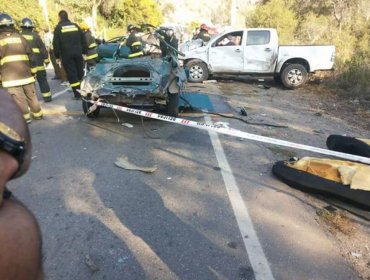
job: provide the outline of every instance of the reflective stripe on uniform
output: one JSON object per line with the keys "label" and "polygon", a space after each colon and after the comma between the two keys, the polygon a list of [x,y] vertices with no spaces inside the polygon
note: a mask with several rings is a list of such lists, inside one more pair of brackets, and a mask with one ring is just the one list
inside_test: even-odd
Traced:
{"label": "reflective stripe on uniform", "polygon": [[7,81],[2,81],[2,85],[7,88],[9,87],[13,87],[17,86],[26,85],[35,82],[35,79],[33,77],[29,77],[29,78],[17,80]]}
{"label": "reflective stripe on uniform", "polygon": [[38,48],[32,48],[33,53],[40,53],[40,49]]}
{"label": "reflective stripe on uniform", "polygon": [[133,45],[130,46],[137,46],[141,45],[141,42],[139,41],[137,41],[131,44]]}
{"label": "reflective stripe on uniform", "polygon": [[66,26],[62,26],[61,32],[63,33],[70,32],[78,31],[78,28],[74,25],[70,25]]}
{"label": "reflective stripe on uniform", "polygon": [[26,40],[31,41],[33,40],[33,35],[28,35],[22,34],[22,35]]}
{"label": "reflective stripe on uniform", "polygon": [[50,60],[49,59],[45,59],[44,62],[46,64],[50,63]]}
{"label": "reflective stripe on uniform", "polygon": [[5,38],[0,40],[0,46],[3,46],[9,44],[18,44],[22,43],[21,38],[17,37],[12,37],[8,38]]}
{"label": "reflective stripe on uniform", "polygon": [[85,57],[85,60],[88,60],[93,59],[98,57],[98,53],[97,55],[96,53]]}
{"label": "reflective stripe on uniform", "polygon": [[140,56],[144,55],[143,54],[142,50],[141,52],[133,53],[129,54],[128,57],[131,58],[132,58]]}
{"label": "reflective stripe on uniform", "polygon": [[38,118],[42,117],[43,115],[42,110],[38,111],[40,112],[32,112],[33,117]]}
{"label": "reflective stripe on uniform", "polygon": [[10,56],[6,56],[2,58],[0,64],[2,65],[9,62],[20,61],[28,61],[29,59],[27,55],[8,55]]}
{"label": "reflective stripe on uniform", "polygon": [[96,43],[93,43],[88,46],[89,49],[97,47]]}
{"label": "reflective stripe on uniform", "polygon": [[44,98],[51,97],[51,92],[50,91],[48,92],[42,93],[42,95]]}
{"label": "reflective stripe on uniform", "polygon": [[32,69],[31,67],[31,73],[33,74],[37,73],[37,67],[33,67]]}
{"label": "reflective stripe on uniform", "polygon": [[[43,66],[37,66],[36,68],[35,66],[36,72],[45,70],[45,67]],[[34,68],[33,67],[33,69],[34,69]]]}
{"label": "reflective stripe on uniform", "polygon": [[69,85],[72,87],[76,87],[80,86],[80,82],[76,82]]}
{"label": "reflective stripe on uniform", "polygon": [[23,116],[26,121],[31,119],[31,114],[29,113],[25,113],[27,114],[23,114]]}

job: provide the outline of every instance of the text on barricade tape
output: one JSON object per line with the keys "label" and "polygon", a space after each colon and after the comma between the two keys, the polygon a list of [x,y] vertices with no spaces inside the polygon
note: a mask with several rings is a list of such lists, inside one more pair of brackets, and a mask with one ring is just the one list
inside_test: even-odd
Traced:
{"label": "text on barricade tape", "polygon": [[279,139],[253,134],[230,128],[221,127],[216,125],[179,118],[155,113],[126,107],[122,106],[105,103],[98,101],[85,100],[87,101],[101,107],[112,108],[112,109],[124,112],[149,118],[155,119],[187,126],[205,130],[209,130],[214,131],[218,133],[232,136],[250,140],[293,148],[322,154],[332,156],[338,157],[344,159],[370,164],[370,158],[324,149]]}

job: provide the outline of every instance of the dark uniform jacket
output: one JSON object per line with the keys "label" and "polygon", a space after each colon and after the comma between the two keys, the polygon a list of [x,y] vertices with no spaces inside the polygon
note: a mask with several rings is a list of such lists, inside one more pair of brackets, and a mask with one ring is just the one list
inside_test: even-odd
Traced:
{"label": "dark uniform jacket", "polygon": [[26,39],[30,46],[34,55],[35,62],[36,64],[36,70],[39,71],[45,70],[44,63],[46,64],[50,62],[49,60],[48,53],[44,44],[40,37],[37,33],[26,29],[21,32],[22,36]]}
{"label": "dark uniform jacket", "polygon": [[201,39],[205,42],[208,42],[211,38],[207,30],[201,29],[199,33],[194,39]]}
{"label": "dark uniform jacket", "polygon": [[[3,30],[0,34],[0,77],[3,88],[15,87],[29,84],[36,82],[32,74],[36,72],[34,59],[31,47],[30,47],[25,38],[14,30],[8,29],[10,30]],[[32,71],[31,73],[31,67],[33,67]]]}
{"label": "dark uniform jacket", "polygon": [[143,47],[142,43],[141,38],[137,36],[137,32],[135,31],[133,32],[132,32],[126,40],[126,46],[130,48],[131,52],[128,56],[129,58],[133,58],[141,56],[144,54],[143,51]]}
{"label": "dark uniform jacket", "polygon": [[84,33],[87,45],[87,52],[85,60],[87,61],[92,60],[97,58],[98,56],[96,49],[97,45],[96,44],[95,39],[92,34],[90,30],[89,30]]}
{"label": "dark uniform jacket", "polygon": [[[161,34],[167,44],[168,44],[177,50],[178,50],[178,39],[174,36],[176,35],[170,36],[168,35],[164,32],[159,32],[157,33]],[[168,53],[168,48],[161,40],[160,42],[160,47],[162,54],[163,57],[167,55]]]}
{"label": "dark uniform jacket", "polygon": [[83,32],[77,24],[70,22],[72,21],[66,20],[68,21],[63,21],[59,22],[54,31],[53,47],[55,55],[57,59],[70,56],[85,54],[87,53],[87,46],[85,37]]}

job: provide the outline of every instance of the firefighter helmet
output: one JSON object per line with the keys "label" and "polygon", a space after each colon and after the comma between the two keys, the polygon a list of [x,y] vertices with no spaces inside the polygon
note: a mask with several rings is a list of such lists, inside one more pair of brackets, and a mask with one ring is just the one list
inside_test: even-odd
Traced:
{"label": "firefighter helmet", "polygon": [[207,26],[208,25],[204,23],[200,25],[200,29],[207,30],[210,28]]}
{"label": "firefighter helmet", "polygon": [[34,25],[31,19],[29,18],[23,18],[21,22],[21,23],[20,27],[25,28],[34,28]]}
{"label": "firefighter helmet", "polygon": [[9,14],[4,13],[0,13],[0,27],[9,26],[13,26],[15,23],[11,16],[7,15]]}
{"label": "firefighter helmet", "polygon": [[131,24],[130,23],[127,27],[127,31],[129,31],[129,32],[135,29],[135,26]]}
{"label": "firefighter helmet", "polygon": [[80,25],[80,28],[84,31],[86,31],[90,29],[89,25],[84,22],[83,21]]}

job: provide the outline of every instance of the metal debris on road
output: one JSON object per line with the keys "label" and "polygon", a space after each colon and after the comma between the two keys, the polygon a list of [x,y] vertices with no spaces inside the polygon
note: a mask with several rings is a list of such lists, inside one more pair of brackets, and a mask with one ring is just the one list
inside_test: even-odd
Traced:
{"label": "metal debris on road", "polygon": [[203,84],[216,83],[217,83],[217,80],[207,80],[203,81]]}
{"label": "metal debris on road", "polygon": [[129,128],[133,128],[134,126],[132,124],[128,123],[121,123],[123,124],[121,125]]}
{"label": "metal debris on road", "polygon": [[95,263],[94,263],[89,254],[85,255],[85,263],[93,274],[95,272],[98,271],[99,271],[99,269]]}
{"label": "metal debris on road", "polygon": [[129,162],[128,157],[124,156],[120,156],[122,157],[117,158],[115,162],[114,161],[115,165],[121,168],[128,170],[132,170],[141,171],[147,173],[152,173],[156,171],[157,169],[157,167],[156,166],[150,167],[141,167]]}
{"label": "metal debris on road", "polygon": [[362,254],[353,252],[351,252],[351,255],[354,257],[358,258],[362,257]]}

